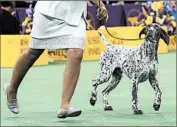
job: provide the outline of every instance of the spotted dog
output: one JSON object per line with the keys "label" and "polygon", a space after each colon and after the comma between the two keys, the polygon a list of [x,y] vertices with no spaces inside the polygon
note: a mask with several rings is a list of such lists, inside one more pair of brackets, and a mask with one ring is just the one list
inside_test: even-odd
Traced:
{"label": "spotted dog", "polygon": [[101,68],[100,73],[97,77],[92,80],[92,91],[90,99],[90,104],[94,106],[96,102],[97,98],[97,86],[106,82],[111,78],[111,80],[108,86],[102,91],[103,97],[104,110],[107,111],[113,110],[112,106],[108,103],[108,96],[111,91],[116,88],[117,84],[118,85],[122,78],[123,73],[128,76],[132,83],[132,107],[134,114],[143,114],[143,111],[139,109],[138,104],[138,94],[137,96],[138,88],[138,84],[147,81],[145,80],[149,80],[150,84],[154,90],[155,92],[155,99],[153,104],[153,108],[157,111],[160,109],[161,101],[161,97],[162,93],[159,87],[159,86],[158,82],[156,78],[157,72],[157,68],[158,60],[157,53],[158,45],[160,38],[164,40],[164,41],[168,46],[169,42],[169,38],[166,32],[162,29],[161,29],[160,25],[156,24],[153,23],[142,29],[139,35],[140,39],[142,34],[145,34],[145,40],[140,46],[134,47],[128,47],[111,45],[99,31],[99,35],[106,47],[105,51],[101,54],[100,59],[100,64]]}

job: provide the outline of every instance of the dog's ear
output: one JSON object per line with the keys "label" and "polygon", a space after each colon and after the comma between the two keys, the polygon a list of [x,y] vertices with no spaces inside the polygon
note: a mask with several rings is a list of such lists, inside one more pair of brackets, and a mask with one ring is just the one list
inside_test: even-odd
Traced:
{"label": "dog's ear", "polygon": [[145,27],[140,31],[139,36],[140,39],[142,34],[146,34],[146,27]]}
{"label": "dog's ear", "polygon": [[166,31],[161,28],[161,32],[160,37],[163,41],[164,39],[164,41],[168,46],[169,43],[169,39],[170,41],[169,36],[166,32]]}

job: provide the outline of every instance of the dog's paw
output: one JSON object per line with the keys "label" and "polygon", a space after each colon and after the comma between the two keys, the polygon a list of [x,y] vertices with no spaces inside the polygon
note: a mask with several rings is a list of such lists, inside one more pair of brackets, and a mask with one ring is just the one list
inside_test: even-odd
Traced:
{"label": "dog's paw", "polygon": [[153,107],[155,111],[159,111],[160,107],[160,104],[153,104]]}
{"label": "dog's paw", "polygon": [[96,99],[92,97],[90,99],[90,103],[93,107],[95,105],[96,101]]}
{"label": "dog's paw", "polygon": [[113,110],[112,106],[106,106],[105,108],[104,106],[104,111],[112,111]]}
{"label": "dog's paw", "polygon": [[136,110],[135,112],[134,110],[134,115],[142,115],[143,113],[143,111],[141,110]]}

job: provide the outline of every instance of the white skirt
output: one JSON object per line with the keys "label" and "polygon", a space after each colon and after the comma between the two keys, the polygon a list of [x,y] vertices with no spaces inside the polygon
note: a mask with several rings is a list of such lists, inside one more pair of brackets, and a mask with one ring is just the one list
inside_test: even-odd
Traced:
{"label": "white skirt", "polygon": [[84,49],[86,34],[86,23],[84,17],[82,17],[79,25],[78,26],[74,26],[68,25],[65,21],[44,15],[36,11],[34,14],[33,26],[31,34],[31,38],[29,47],[35,49],[60,49],[79,48]]}

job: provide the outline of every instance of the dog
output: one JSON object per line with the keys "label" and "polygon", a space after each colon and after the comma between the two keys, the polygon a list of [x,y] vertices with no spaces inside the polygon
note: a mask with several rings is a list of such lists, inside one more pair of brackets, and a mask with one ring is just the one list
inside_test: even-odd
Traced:
{"label": "dog", "polygon": [[131,80],[132,84],[132,106],[133,112],[135,115],[139,115],[143,114],[143,112],[138,106],[138,84],[147,81],[145,80],[149,80],[150,85],[151,85],[155,92],[155,99],[153,105],[153,107],[155,111],[159,111],[161,103],[161,97],[162,93],[159,87],[159,85],[158,81],[156,77],[158,71],[157,67],[158,63],[158,60],[157,51],[160,38],[164,40],[164,41],[168,46],[169,42],[169,37],[167,33],[161,28],[159,24],[152,23],[152,24],[147,25],[149,26],[143,28],[139,34],[139,39],[144,33],[145,37],[145,40],[140,46],[134,47],[116,46],[109,43],[105,38],[102,33],[98,32],[100,37],[104,43],[106,47],[105,52],[101,53],[100,60],[100,64],[101,68],[100,72],[98,76],[92,80],[92,90],[90,99],[90,103],[93,107],[95,105],[97,98],[97,88],[99,85],[109,81],[110,77],[112,79],[111,80],[108,86],[102,91],[104,108],[105,111],[109,111],[113,110],[112,106],[108,103],[108,96],[111,91],[116,88],[117,84],[118,85],[122,78],[123,73]]}

